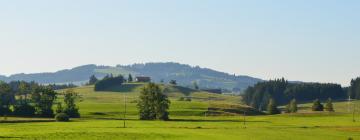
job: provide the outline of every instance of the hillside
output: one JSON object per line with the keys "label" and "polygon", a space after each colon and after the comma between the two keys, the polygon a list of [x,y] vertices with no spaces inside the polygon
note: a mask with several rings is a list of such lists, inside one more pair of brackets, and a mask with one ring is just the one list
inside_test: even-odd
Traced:
{"label": "hillside", "polygon": [[99,78],[101,78],[107,74],[119,75],[120,74],[127,76],[129,73],[135,75],[150,76],[154,82],[159,82],[162,80],[166,82],[173,80],[177,80],[178,84],[184,86],[192,86],[191,83],[196,81],[201,88],[219,88],[238,91],[243,90],[249,86],[253,85],[263,80],[247,76],[237,76],[222,72],[221,72],[206,68],[202,68],[198,66],[194,67],[188,65],[176,63],[147,63],[145,64],[136,64],[123,66],[119,65],[115,67],[107,66],[86,65],[77,67],[67,70],[63,70],[51,73],[18,74],[15,74],[8,77],[0,76],[0,80],[6,81],[21,80],[30,81],[34,81],[45,84],[50,83],[73,83],[78,84],[85,83],[91,75],[95,75]]}

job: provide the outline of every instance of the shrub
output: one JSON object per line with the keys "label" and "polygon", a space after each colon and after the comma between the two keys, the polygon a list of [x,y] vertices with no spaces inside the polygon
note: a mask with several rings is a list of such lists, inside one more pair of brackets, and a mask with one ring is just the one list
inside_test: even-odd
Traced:
{"label": "shrub", "polygon": [[189,101],[190,103],[191,99],[192,98],[186,98],[185,101]]}
{"label": "shrub", "polygon": [[334,110],[331,98],[329,98],[325,106],[325,110],[329,112],[333,112],[336,110]]}
{"label": "shrub", "polygon": [[181,97],[177,100],[180,101],[184,101],[186,99],[183,97]]}
{"label": "shrub", "polygon": [[323,111],[324,109],[324,107],[318,99],[317,99],[313,102],[312,111]]}
{"label": "shrub", "polygon": [[70,118],[69,117],[67,114],[63,113],[59,113],[55,116],[55,120],[58,122],[68,122]]}

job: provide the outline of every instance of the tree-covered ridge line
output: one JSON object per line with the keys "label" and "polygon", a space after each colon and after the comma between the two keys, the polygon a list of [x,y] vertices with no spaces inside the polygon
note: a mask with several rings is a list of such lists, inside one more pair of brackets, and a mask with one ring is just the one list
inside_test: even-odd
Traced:
{"label": "tree-covered ridge line", "polygon": [[256,108],[260,110],[265,110],[270,100],[273,100],[280,105],[284,105],[288,103],[292,100],[295,99],[300,102],[307,102],[312,101],[317,99],[322,100],[326,100],[330,98],[333,99],[347,99],[348,95],[346,91],[339,84],[323,83],[291,83],[282,78],[283,79],[269,80],[271,81],[260,82],[253,86],[248,88],[243,95],[243,99],[246,104],[252,107]]}
{"label": "tree-covered ridge line", "polygon": [[81,66],[66,70],[63,70],[51,73],[20,74],[17,74],[6,77],[7,76],[0,76],[0,80],[6,81],[7,82],[21,80],[29,82],[31,81],[35,81],[42,84],[63,83],[74,83],[79,85],[87,82],[89,77],[94,74],[99,79],[109,74],[118,75],[126,75],[131,74],[134,76],[148,76],[152,78],[153,82],[157,83],[162,81],[167,82],[171,80],[176,80],[180,86],[192,86],[192,82],[196,82],[200,88],[219,88],[237,92],[244,90],[249,86],[251,86],[262,80],[248,76],[236,75],[218,71],[207,68],[202,68],[198,66],[192,66],[184,64],[174,63],[170,62],[168,63],[147,63],[143,64],[123,65],[118,65],[115,67],[108,66],[88,65]]}

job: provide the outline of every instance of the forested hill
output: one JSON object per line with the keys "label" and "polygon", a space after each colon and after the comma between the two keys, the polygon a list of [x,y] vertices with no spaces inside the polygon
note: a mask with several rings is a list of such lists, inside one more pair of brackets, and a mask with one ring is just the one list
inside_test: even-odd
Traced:
{"label": "forested hill", "polygon": [[196,81],[200,88],[219,88],[231,90],[243,90],[250,86],[251,86],[262,80],[260,79],[247,76],[237,76],[222,72],[221,72],[206,68],[195,67],[188,65],[176,63],[147,63],[145,64],[121,65],[115,66],[117,67],[106,66],[86,65],[67,70],[63,70],[52,73],[19,74],[12,75],[8,77],[0,76],[0,80],[7,81],[20,80],[31,81],[35,81],[41,83],[84,83],[88,80],[91,75],[95,75],[99,78],[101,78],[107,74],[111,74],[116,75],[121,74],[126,77],[129,73],[136,76],[136,75],[147,76],[151,77],[154,82],[158,82],[162,81],[167,82],[171,80],[176,80],[178,84],[185,86],[190,86]]}

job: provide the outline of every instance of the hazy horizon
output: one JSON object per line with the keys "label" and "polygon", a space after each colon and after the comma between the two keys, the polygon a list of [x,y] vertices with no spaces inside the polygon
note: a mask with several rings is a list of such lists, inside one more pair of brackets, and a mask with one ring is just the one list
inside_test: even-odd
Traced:
{"label": "hazy horizon", "polygon": [[360,19],[358,15],[360,11],[360,1],[351,0],[347,1],[326,0],[312,1],[237,1],[233,0],[217,1],[192,1],[188,0],[174,1],[165,1],[161,0],[149,1],[134,0],[128,1],[117,1],[107,0],[102,2],[81,0],[77,1],[48,1],[44,0],[24,1],[0,1],[0,50],[0,75],[8,75],[18,73],[52,72],[87,64],[108,65],[127,64],[151,62],[175,62],[208,68],[237,75],[246,75],[267,80],[284,77],[291,80],[314,82],[339,83],[343,85],[349,85],[351,79],[360,76],[360,63],[357,59],[360,51]]}

